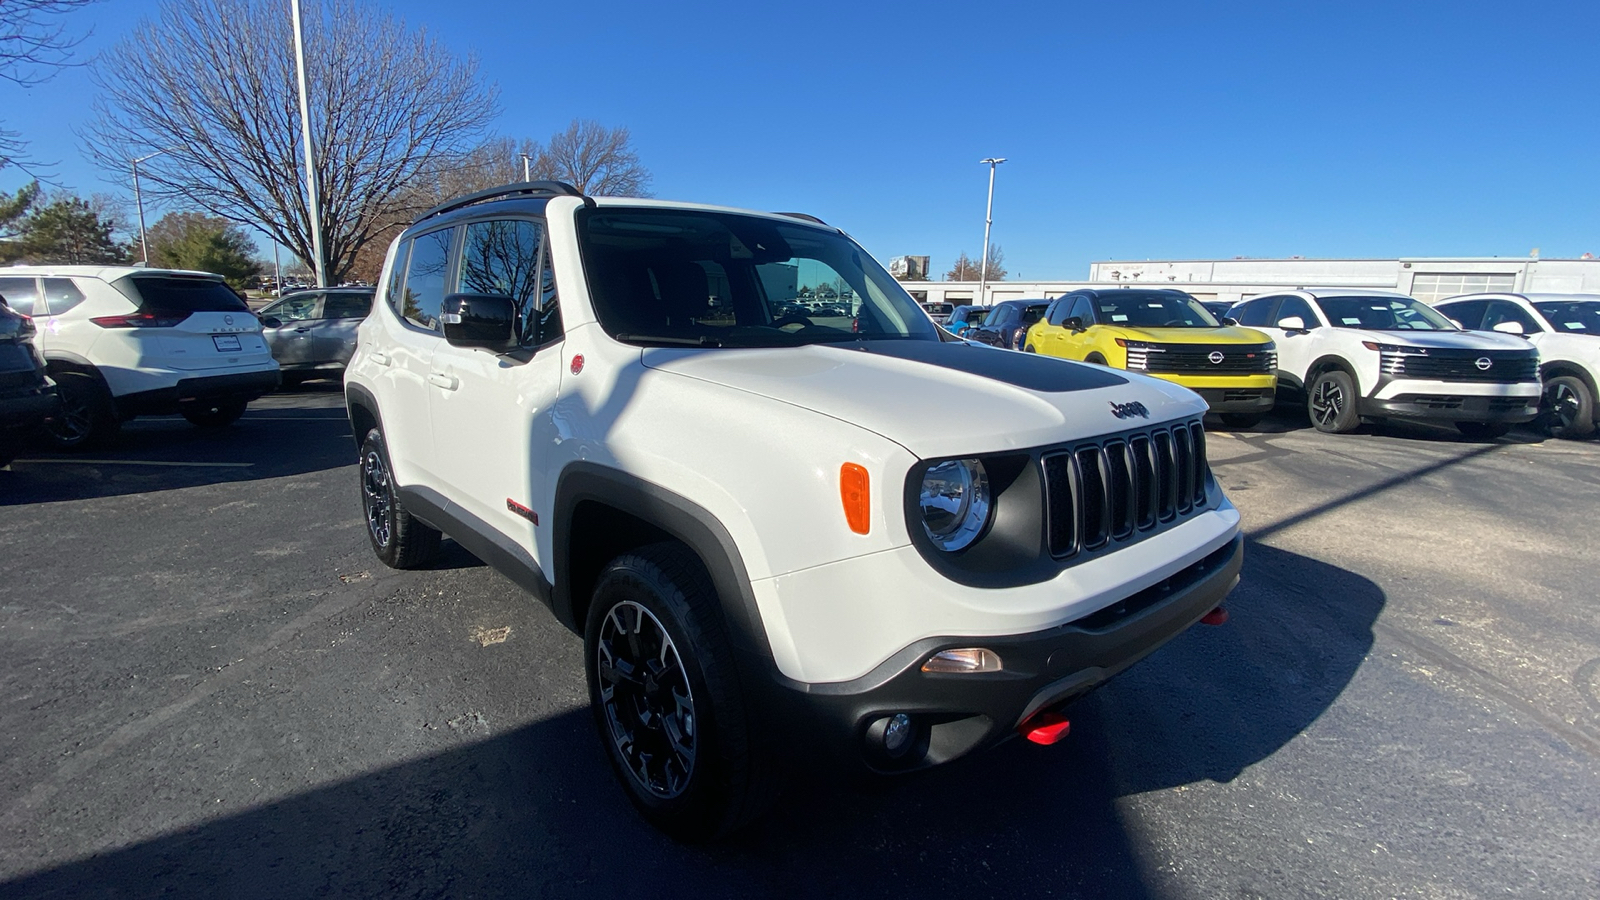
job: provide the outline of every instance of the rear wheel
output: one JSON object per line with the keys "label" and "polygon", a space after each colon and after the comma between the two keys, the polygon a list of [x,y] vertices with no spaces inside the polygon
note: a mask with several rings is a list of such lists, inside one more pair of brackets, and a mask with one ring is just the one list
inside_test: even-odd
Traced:
{"label": "rear wheel", "polygon": [[1507,434],[1511,429],[1511,425],[1504,423],[1496,423],[1469,421],[1463,421],[1455,423],[1459,431],[1466,437],[1473,440],[1491,440]]}
{"label": "rear wheel", "polygon": [[777,768],[741,684],[712,583],[699,559],[680,543],[653,544],[614,559],[600,574],[588,612],[585,631],[586,671],[596,728],[617,776],[640,814],[661,830],[682,841],[701,841],[724,835],[759,814],[776,794]]}
{"label": "rear wheel", "polygon": [[384,564],[397,569],[410,569],[424,567],[436,557],[441,541],[441,533],[413,517],[404,507],[397,497],[381,432],[377,429],[371,429],[362,444],[360,472],[363,504],[369,539],[375,553]]}
{"label": "rear wheel", "polygon": [[1314,380],[1308,393],[1308,413],[1312,424],[1317,430],[1327,433],[1343,433],[1351,431],[1359,426],[1360,420],[1356,408],[1356,393],[1353,380],[1349,374],[1341,370],[1334,369],[1319,374]]}
{"label": "rear wheel", "polygon": [[1553,377],[1546,383],[1544,393],[1548,430],[1552,436],[1563,438],[1582,438],[1594,433],[1596,429],[1595,416],[1595,397],[1583,379],[1568,375]]}
{"label": "rear wheel", "polygon": [[45,434],[51,445],[63,450],[75,450],[103,442],[119,429],[120,423],[114,412],[110,395],[94,375],[80,372],[62,372],[51,376],[56,382],[61,404],[55,416],[46,423]]}
{"label": "rear wheel", "polygon": [[1263,418],[1263,414],[1251,413],[1222,413],[1219,417],[1223,423],[1231,428],[1240,429],[1248,429],[1257,426]]}
{"label": "rear wheel", "polygon": [[235,399],[212,401],[198,401],[183,409],[181,414],[190,423],[199,427],[216,428],[228,426],[241,418],[247,407],[248,401]]}

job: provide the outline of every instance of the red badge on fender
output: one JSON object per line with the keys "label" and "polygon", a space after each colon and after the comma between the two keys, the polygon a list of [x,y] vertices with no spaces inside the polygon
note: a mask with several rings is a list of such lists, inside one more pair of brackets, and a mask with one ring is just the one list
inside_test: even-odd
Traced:
{"label": "red badge on fender", "polygon": [[582,371],[584,364],[584,358],[580,353],[573,356],[570,365],[570,370],[573,375],[578,375]]}

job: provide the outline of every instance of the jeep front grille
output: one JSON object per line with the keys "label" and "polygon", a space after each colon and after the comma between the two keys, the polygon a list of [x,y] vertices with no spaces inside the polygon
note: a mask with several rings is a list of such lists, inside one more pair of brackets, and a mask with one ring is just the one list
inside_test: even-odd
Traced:
{"label": "jeep front grille", "polygon": [[1198,420],[1131,433],[1045,454],[1041,460],[1044,475],[1049,550],[1055,558],[1065,558],[1160,531],[1206,507],[1208,474],[1204,430]]}

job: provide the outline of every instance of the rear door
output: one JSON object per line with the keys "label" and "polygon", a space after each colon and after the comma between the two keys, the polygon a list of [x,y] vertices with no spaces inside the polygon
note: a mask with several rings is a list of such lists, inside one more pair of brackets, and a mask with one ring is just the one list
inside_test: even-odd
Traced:
{"label": "rear door", "polygon": [[285,298],[262,311],[262,317],[276,319],[280,325],[263,328],[263,336],[280,365],[287,367],[306,365],[312,361],[311,325],[316,321],[323,296],[318,292],[300,292]]}
{"label": "rear door", "polygon": [[346,291],[332,290],[326,294],[319,316],[313,326],[313,356],[319,364],[347,364],[354,351],[357,328],[370,312],[374,295],[371,291]]}

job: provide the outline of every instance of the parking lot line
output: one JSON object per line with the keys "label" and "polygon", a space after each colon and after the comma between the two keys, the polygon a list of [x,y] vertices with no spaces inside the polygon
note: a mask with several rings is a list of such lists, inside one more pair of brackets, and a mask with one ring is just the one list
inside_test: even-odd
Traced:
{"label": "parking lot line", "polygon": [[252,467],[255,463],[223,462],[192,462],[129,460],[37,458],[39,459],[16,459],[12,465],[23,464],[117,465],[168,467],[190,467],[235,468]]}

